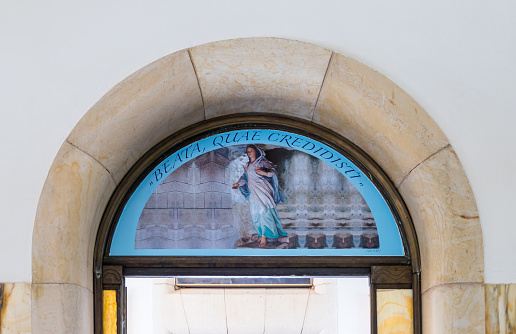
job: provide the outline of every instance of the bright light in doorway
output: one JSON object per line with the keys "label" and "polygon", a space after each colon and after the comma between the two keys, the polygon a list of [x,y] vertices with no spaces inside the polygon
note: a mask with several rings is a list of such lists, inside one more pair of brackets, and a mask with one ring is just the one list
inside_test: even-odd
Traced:
{"label": "bright light in doorway", "polygon": [[327,278],[313,278],[313,288],[177,288],[174,278],[126,278],[128,298],[127,314],[128,322],[128,334],[159,333],[204,333],[208,334],[223,333],[235,334],[254,333],[287,334],[291,333],[316,334],[363,334],[370,333],[370,312],[369,279],[360,277]]}

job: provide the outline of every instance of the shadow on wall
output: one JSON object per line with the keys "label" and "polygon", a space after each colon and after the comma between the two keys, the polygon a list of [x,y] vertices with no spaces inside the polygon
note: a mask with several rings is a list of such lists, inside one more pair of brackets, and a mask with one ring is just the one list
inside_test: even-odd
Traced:
{"label": "shadow on wall", "polygon": [[1,333],[2,315],[4,312],[3,305],[4,307],[4,283],[0,283],[0,331]]}

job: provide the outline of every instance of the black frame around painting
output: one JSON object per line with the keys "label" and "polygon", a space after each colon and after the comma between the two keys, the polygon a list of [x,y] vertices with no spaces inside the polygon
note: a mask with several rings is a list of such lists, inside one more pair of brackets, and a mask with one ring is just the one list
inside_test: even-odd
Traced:
{"label": "black frame around painting", "polygon": [[[390,287],[412,287],[414,295],[414,333],[421,333],[420,268],[420,258],[416,234],[409,214],[398,192],[388,177],[374,161],[359,148],[341,136],[327,129],[307,121],[295,118],[268,114],[245,114],[216,118],[198,123],[175,133],[147,152],[128,172],[112,196],[105,211],[98,230],[94,257],[95,333],[102,333],[102,290],[116,286],[119,292],[119,324],[125,324],[125,311],[123,277],[232,276],[287,276],[292,275],[308,277],[335,276],[370,276],[372,291],[382,284],[386,284]],[[208,135],[238,129],[261,129],[285,130],[317,140],[342,153],[367,176],[380,192],[388,204],[396,222],[403,242],[404,256],[205,256],[113,256],[108,253],[121,212],[137,186],[159,162],[180,148]],[[376,314],[372,318],[372,333],[376,332]],[[376,310],[375,299],[372,293],[372,309]],[[124,326],[119,326],[119,334],[124,332]],[[376,275],[379,271],[390,275]],[[391,277],[387,283],[383,283],[386,277]],[[112,282],[114,276],[121,278]],[[400,270],[404,273],[399,275]]]}

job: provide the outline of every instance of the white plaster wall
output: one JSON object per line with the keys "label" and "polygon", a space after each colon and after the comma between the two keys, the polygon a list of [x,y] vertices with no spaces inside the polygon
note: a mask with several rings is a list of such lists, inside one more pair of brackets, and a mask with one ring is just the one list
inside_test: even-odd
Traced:
{"label": "white plaster wall", "polygon": [[513,190],[516,185],[512,172],[516,167],[515,143],[516,103],[512,95],[516,88],[516,2],[510,0],[490,1],[435,1],[424,3],[407,0],[385,1],[199,1],[64,1],[0,1],[0,151],[2,155],[0,198],[0,282],[30,281],[32,231],[37,202],[50,165],[63,141],[85,112],[108,90],[134,71],[163,56],[184,48],[223,39],[267,36],[288,38],[313,43],[352,57],[381,72],[409,93],[428,113],[447,135],[463,164],[477,199],[484,237],[485,263],[485,282],[490,283],[516,283],[516,259],[513,255],[513,237],[516,233],[512,211],[516,198]]}

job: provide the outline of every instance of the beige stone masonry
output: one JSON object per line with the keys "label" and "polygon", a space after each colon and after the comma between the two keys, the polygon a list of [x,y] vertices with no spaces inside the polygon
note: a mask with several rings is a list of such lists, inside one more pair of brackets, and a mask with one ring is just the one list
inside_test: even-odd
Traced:
{"label": "beige stone masonry", "polygon": [[482,236],[477,210],[473,194],[461,165],[455,153],[451,147],[447,147],[424,161],[408,175],[399,188],[400,192],[408,207],[414,223],[419,240],[422,266],[422,292],[432,287],[447,283],[483,283],[483,259]]}
{"label": "beige stone masonry", "polygon": [[384,76],[363,64],[339,54],[334,54],[328,70],[313,119],[314,123],[322,125],[344,136],[362,149],[378,163],[397,186],[411,169],[426,158],[448,144],[448,140],[426,112],[404,91]]}
{"label": "beige stone masonry", "polygon": [[279,113],[311,120],[316,102],[332,52],[326,49],[310,44],[283,39],[269,38],[253,38],[229,40],[202,45],[191,49],[191,53],[201,87],[207,118],[236,113],[261,112]]}
{"label": "beige stone masonry", "polygon": [[91,108],[73,130],[67,140],[96,159],[112,174],[117,184],[127,172],[141,156],[169,135],[187,126],[205,119],[201,96],[194,70],[187,51],[180,51],[171,55],[164,57],[133,74],[116,86]]}
{"label": "beige stone masonry", "polygon": [[428,334],[467,334],[485,333],[484,288],[483,284],[479,283],[471,283],[469,284],[450,284],[433,288],[424,293],[422,297],[423,321],[423,333]]}
{"label": "beige stone masonry", "polygon": [[[177,52],[162,58],[131,75],[106,94],[77,124],[54,160],[40,197],[34,228],[32,253],[33,257],[32,328],[34,333],[91,333],[93,324],[92,303],[92,267],[96,233],[102,214],[115,187],[139,158],[162,140],[182,129],[205,119],[223,115],[252,112],[266,112],[308,120],[334,131],[358,145],[378,163],[398,188],[410,211],[417,231],[422,258],[423,322],[425,333],[469,333],[482,332],[484,328],[483,251],[481,230],[474,198],[462,167],[443,133],[424,110],[401,89],[384,76],[356,61],[322,48],[301,42],[270,38],[258,38],[217,42]],[[220,296],[213,296],[214,303],[219,304]]]}
{"label": "beige stone masonry", "polygon": [[32,334],[49,333],[93,333],[93,295],[88,289],[72,284],[33,284],[32,293]]}
{"label": "beige stone masonry", "polygon": [[34,238],[41,241],[33,243],[33,252],[32,271],[33,283],[68,283],[78,285],[92,291],[92,278],[93,253],[97,229],[104,210],[111,195],[115,188],[115,184],[110,175],[97,161],[66,142],[55,159],[43,188],[36,215],[36,223],[34,229]]}

